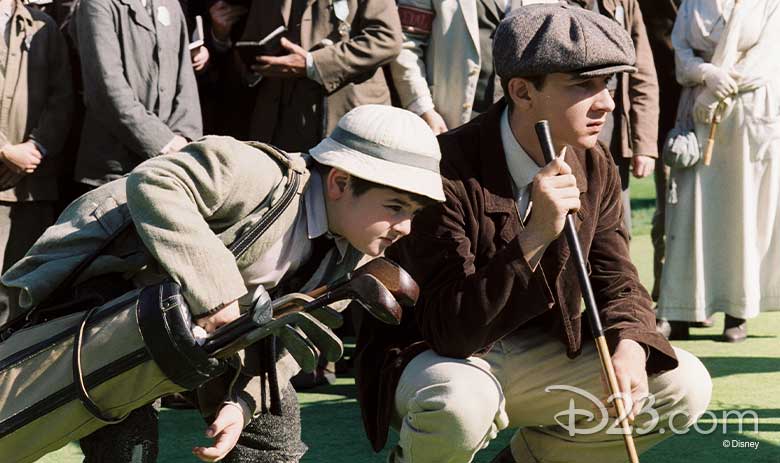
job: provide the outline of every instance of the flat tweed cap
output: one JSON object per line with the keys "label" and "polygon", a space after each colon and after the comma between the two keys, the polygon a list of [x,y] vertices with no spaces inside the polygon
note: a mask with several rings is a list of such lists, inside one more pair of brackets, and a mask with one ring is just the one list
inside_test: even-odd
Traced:
{"label": "flat tweed cap", "polygon": [[535,4],[518,8],[500,22],[494,37],[493,52],[496,73],[503,79],[517,77],[540,76],[551,73],[573,73],[585,78],[607,75],[618,72],[635,72],[635,50],[629,34],[615,21],[607,17],[579,7],[565,5]]}

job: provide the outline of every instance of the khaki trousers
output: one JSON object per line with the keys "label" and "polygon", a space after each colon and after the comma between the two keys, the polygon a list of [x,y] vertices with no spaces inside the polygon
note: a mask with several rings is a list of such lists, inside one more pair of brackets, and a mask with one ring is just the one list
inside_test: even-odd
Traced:
{"label": "khaki trousers", "polygon": [[[544,335],[521,332],[499,341],[485,356],[460,359],[442,357],[429,350],[417,356],[404,370],[395,394],[396,414],[394,427],[400,430],[400,441],[390,456],[390,462],[417,463],[427,462],[448,463],[469,462],[500,430],[509,426],[519,428],[510,442],[516,462],[625,462],[627,458],[622,435],[608,433],[615,420],[611,418],[603,429],[597,426],[603,415],[592,401],[577,393],[564,390],[544,391],[548,386],[567,385],[587,391],[599,400],[607,397],[602,385],[600,363],[594,346],[586,345],[577,359],[569,359],[561,342]],[[649,378],[649,389],[656,402],[636,417],[634,437],[639,453],[691,426],[706,409],[711,396],[712,383],[708,372],[699,360],[686,351],[675,349],[679,360],[679,368]],[[579,409],[570,422],[569,408]],[[587,421],[585,414],[595,413],[595,421]]]}

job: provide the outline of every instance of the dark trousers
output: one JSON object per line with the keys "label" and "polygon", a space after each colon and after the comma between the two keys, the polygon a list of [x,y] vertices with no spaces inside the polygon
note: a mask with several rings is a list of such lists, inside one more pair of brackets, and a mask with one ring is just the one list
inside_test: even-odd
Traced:
{"label": "dark trousers", "polygon": [[0,263],[0,273],[3,273],[21,259],[48,227],[55,222],[54,201],[5,202],[0,200],[0,251],[2,259]]}
{"label": "dark trousers", "polygon": [[621,182],[621,200],[623,208],[623,223],[629,235],[629,239],[631,236],[631,229],[632,225],[631,214],[631,208],[629,184],[630,178],[631,158],[616,158],[615,160],[620,178]]}
{"label": "dark trousers", "polygon": [[80,440],[81,449],[85,456],[84,463],[122,462],[129,463],[149,463],[157,461],[158,453],[158,424],[159,400],[154,403],[135,410],[123,421],[118,424],[106,426]]}
{"label": "dark trousers", "polygon": [[[252,420],[242,432],[236,447],[222,461],[229,463],[297,463],[308,449],[301,439],[300,413],[296,394],[289,382],[282,394],[282,416],[263,414]],[[105,427],[82,439],[80,444],[85,457],[84,463],[155,463],[159,452],[158,441],[158,418],[159,402],[136,410],[123,422]]]}
{"label": "dark trousers", "polygon": [[658,301],[662,273],[665,256],[665,218],[666,188],[669,172],[669,168],[660,159],[656,162],[654,175],[656,196],[656,208],[652,218],[651,236],[653,247],[653,259],[654,281],[651,295],[653,301]]}

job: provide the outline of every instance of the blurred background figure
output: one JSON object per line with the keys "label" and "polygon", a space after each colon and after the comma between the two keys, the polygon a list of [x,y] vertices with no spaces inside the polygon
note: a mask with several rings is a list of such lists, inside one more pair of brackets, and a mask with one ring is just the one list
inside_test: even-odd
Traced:
{"label": "blurred background figure", "polygon": [[[734,0],[686,0],[680,8],[672,38],[675,50],[677,79],[685,87],[680,102],[677,127],[690,127],[701,149],[691,150],[696,154],[704,150],[713,117],[720,120],[716,131],[711,166],[687,160],[672,166],[666,212],[667,251],[661,286],[658,315],[671,321],[694,322],[707,320],[714,312],[726,312],[724,340],[732,342],[743,340],[747,334],[746,320],[757,316],[759,311],[780,310],[780,241],[777,234],[780,230],[780,63],[776,48],[780,40],[780,0],[742,0],[735,5]],[[688,337],[687,325],[677,337]]]}
{"label": "blurred background figure", "polygon": [[465,123],[477,116],[502,97],[503,93],[493,70],[492,47],[493,34],[499,22],[510,10],[526,4],[541,3],[558,3],[558,0],[465,0],[457,2],[442,0],[398,0],[398,10],[404,34],[403,48],[397,58],[390,64],[392,79],[399,96],[401,107],[420,115],[437,135]]}
{"label": "blurred background figure", "polygon": [[402,37],[394,0],[315,0],[282,0],[271,5],[267,2],[251,2],[245,28],[241,36],[241,41],[259,41],[281,26],[286,27],[286,31],[269,54],[256,56],[254,61],[245,63],[250,82],[256,87],[255,105],[250,117],[249,138],[270,143],[288,151],[306,151],[331,132],[342,115],[357,106],[365,104],[390,104],[390,94],[381,66],[395,58],[400,50]]}
{"label": "blurred background figure", "polygon": [[576,4],[610,18],[622,26],[630,35],[636,51],[636,73],[622,73],[614,76],[608,84],[615,102],[615,109],[607,115],[606,122],[598,138],[608,146],[619,171],[622,186],[623,220],[626,230],[631,233],[631,208],[629,192],[630,177],[633,172],[634,178],[643,178],[653,173],[658,152],[657,148],[659,109],[659,93],[655,65],[640,7],[636,0],[567,0],[572,4]]}
{"label": "blurred background figure", "polygon": [[190,141],[202,136],[202,121],[197,89],[189,48],[190,39],[180,4],[174,0],[90,0],[80,2],[69,25],[80,58],[83,82],[85,113],[74,176],[85,190],[124,176],[144,160],[157,155],[178,150]]}
{"label": "blurred background figure", "polygon": [[240,38],[246,23],[248,9],[251,3],[249,0],[200,0],[180,0],[188,20],[188,25],[192,32],[195,16],[200,15],[202,19],[204,32],[204,46],[208,51],[208,60],[204,68],[199,68],[197,58],[192,62],[196,73],[203,117],[204,133],[231,136],[244,140],[249,139],[249,126],[250,118],[255,102],[256,89],[247,86],[243,66],[233,46]]}
{"label": "blurred background figure", "polygon": [[28,249],[56,217],[55,202],[58,198],[58,179],[61,150],[69,132],[73,107],[73,92],[66,44],[53,18],[35,9],[25,6],[21,0],[0,0],[0,128],[0,250],[2,254],[0,273],[24,256]]}
{"label": "blurred background figure", "polygon": [[[671,41],[671,34],[681,0],[638,0],[640,5],[651,49],[653,54],[659,89],[659,102],[658,153],[662,153],[662,145],[668,133],[673,128],[681,90],[681,86],[676,81],[674,62],[674,51]],[[654,281],[651,296],[657,303],[665,252],[665,233],[664,226],[665,218],[666,186],[669,167],[659,160],[655,164],[654,175],[656,199],[656,206],[652,221],[651,236],[653,247],[653,267]],[[667,323],[665,329],[669,329]]]}

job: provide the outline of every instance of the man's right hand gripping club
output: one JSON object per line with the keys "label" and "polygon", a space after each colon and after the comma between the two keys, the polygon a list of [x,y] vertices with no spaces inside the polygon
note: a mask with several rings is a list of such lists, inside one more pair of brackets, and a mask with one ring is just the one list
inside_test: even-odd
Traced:
{"label": "man's right hand gripping club", "polygon": [[548,245],[560,235],[564,228],[566,215],[570,212],[576,212],[580,207],[580,193],[570,167],[565,161],[565,147],[556,159],[549,163],[540,170],[534,178],[531,189],[531,198],[533,209],[524,232],[520,238],[520,245],[524,252],[524,256],[532,269],[535,269]]}

